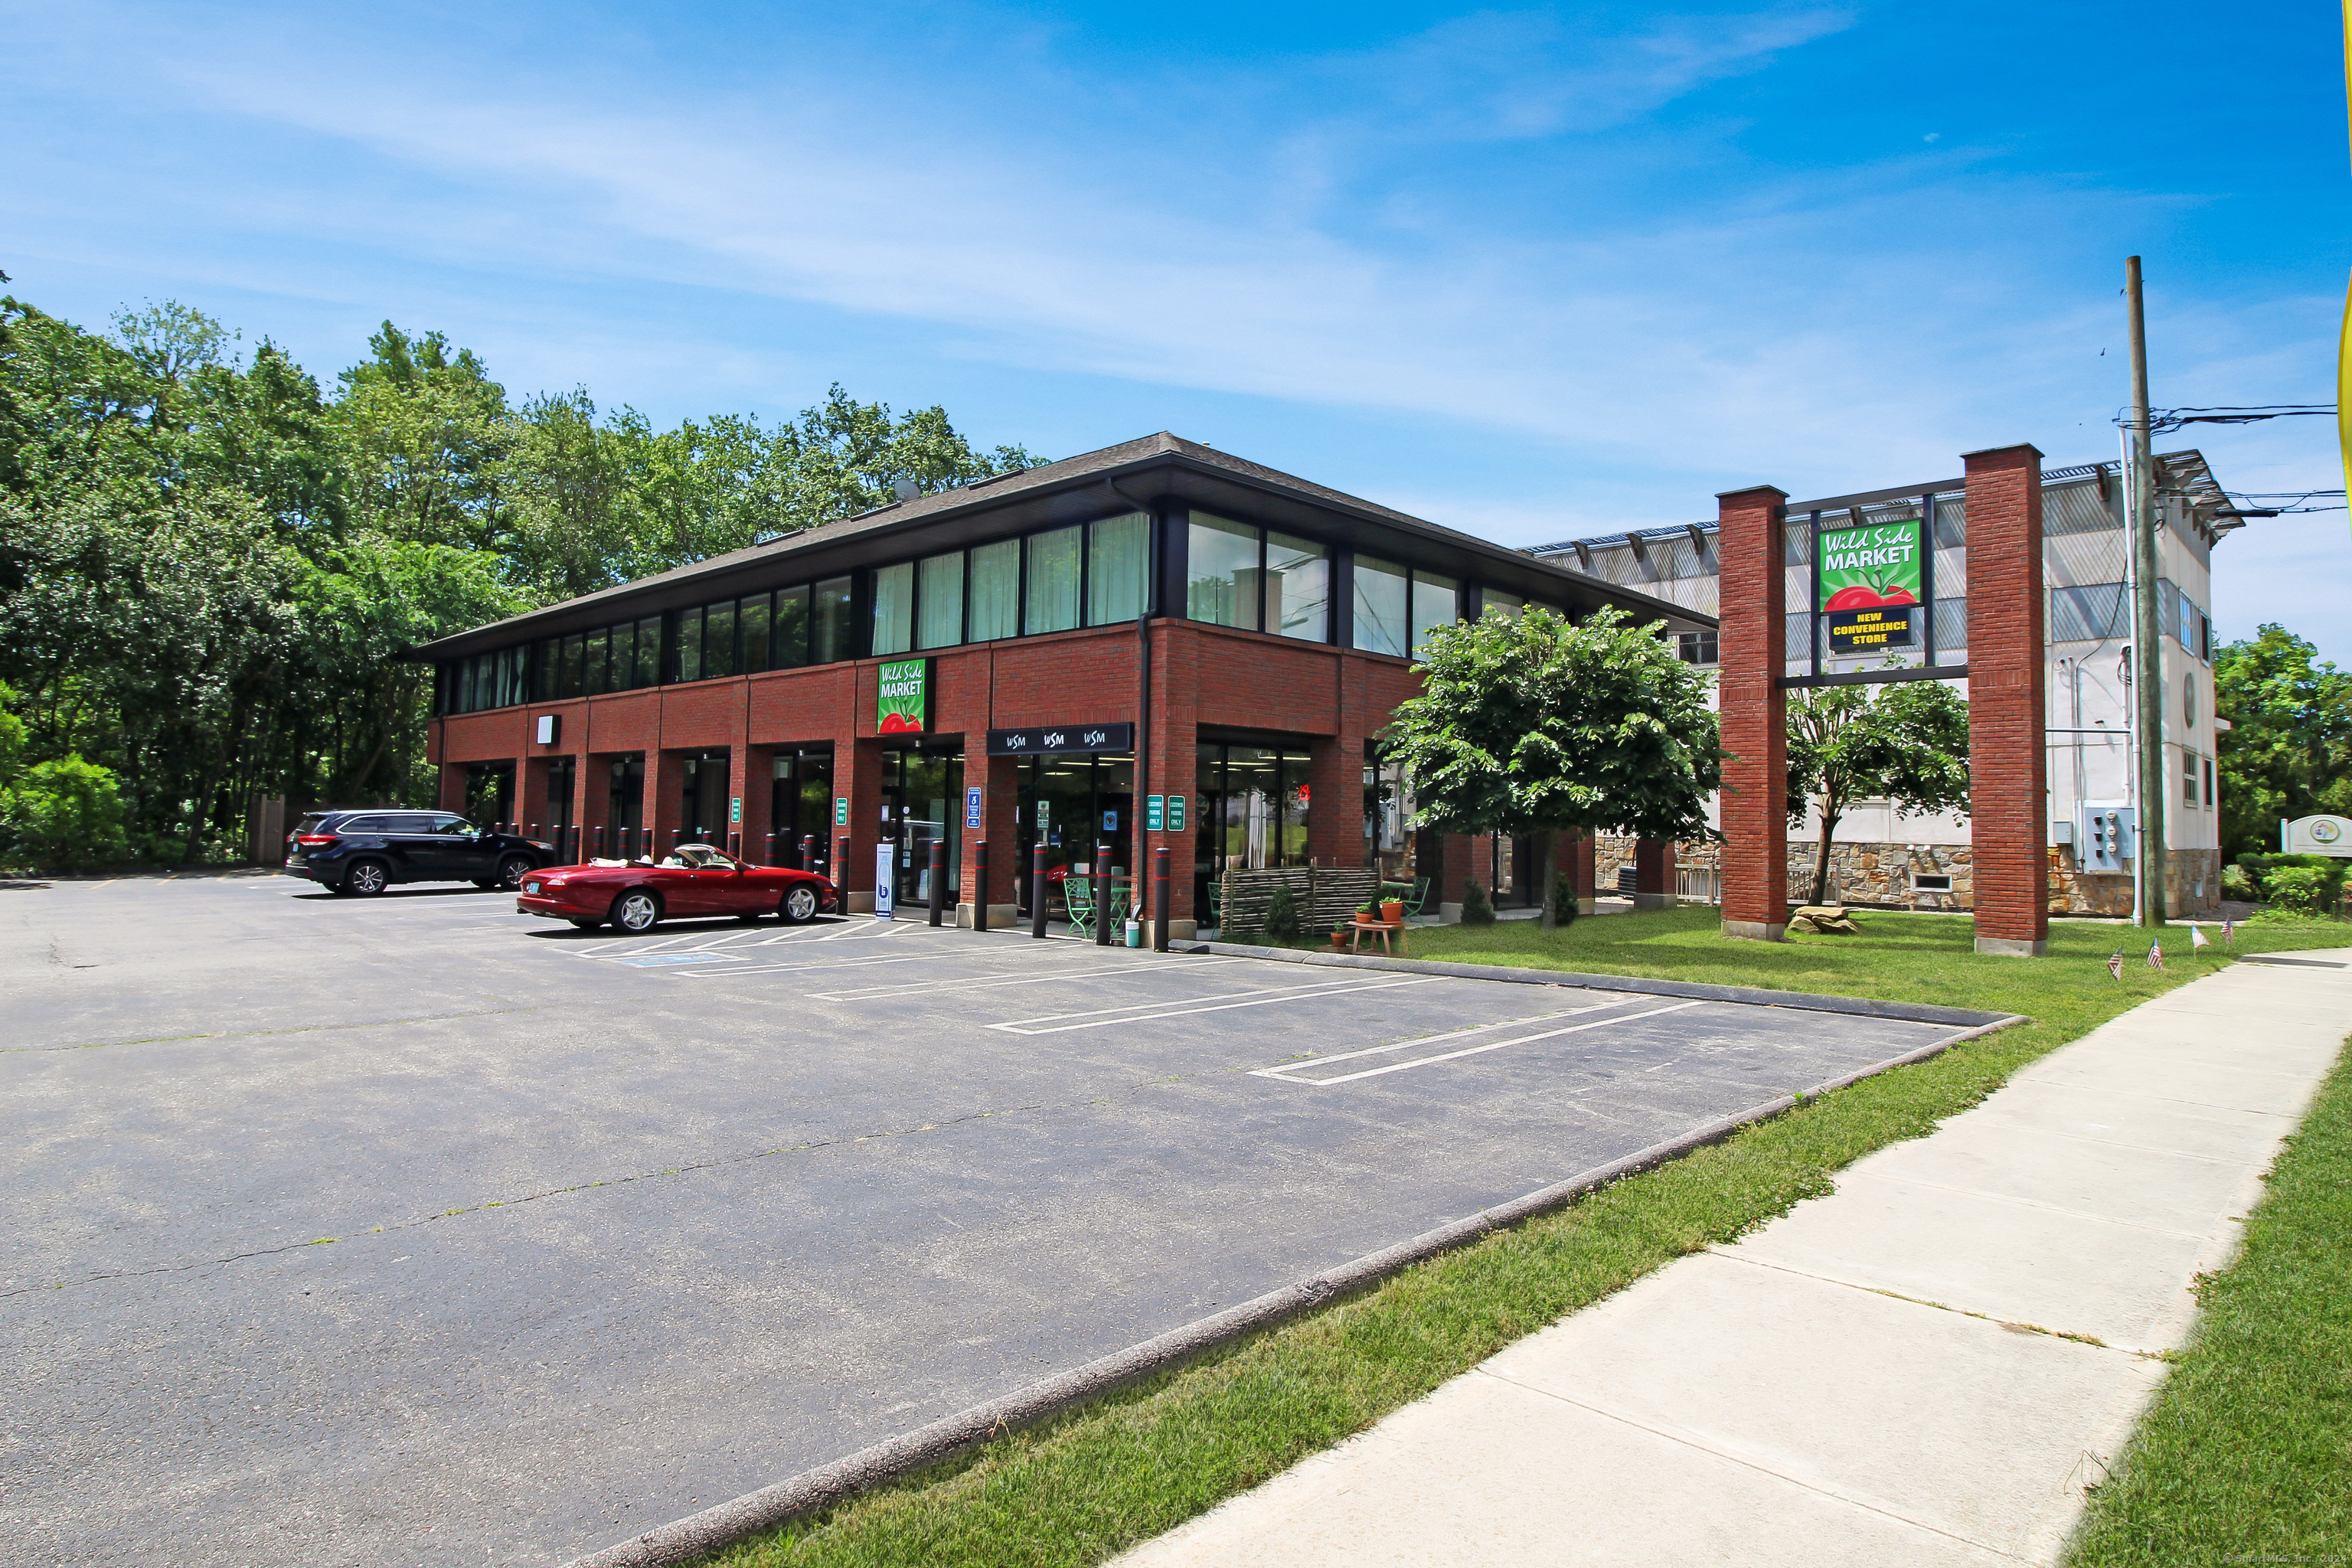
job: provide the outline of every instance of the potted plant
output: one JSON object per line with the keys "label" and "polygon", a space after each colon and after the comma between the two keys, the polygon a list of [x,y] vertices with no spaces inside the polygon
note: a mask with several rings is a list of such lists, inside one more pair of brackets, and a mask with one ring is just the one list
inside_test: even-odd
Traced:
{"label": "potted plant", "polygon": [[1349,932],[1347,926],[1335,927],[1328,934],[1332,949],[1336,952],[1345,948]]}
{"label": "potted plant", "polygon": [[1389,924],[1402,924],[1404,915],[1404,901],[1401,899],[1384,899],[1380,902],[1380,918]]}

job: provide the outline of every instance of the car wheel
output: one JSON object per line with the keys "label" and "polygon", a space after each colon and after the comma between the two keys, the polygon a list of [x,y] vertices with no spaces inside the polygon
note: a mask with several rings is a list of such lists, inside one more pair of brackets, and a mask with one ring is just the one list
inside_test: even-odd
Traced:
{"label": "car wheel", "polygon": [[659,896],[646,889],[639,889],[624,893],[613,906],[611,919],[616,927],[631,934],[644,934],[655,929],[663,915]]}
{"label": "car wheel", "polygon": [[342,883],[343,891],[359,896],[369,897],[382,894],[390,883],[389,868],[382,861],[363,858],[352,864],[347,871]]}
{"label": "car wheel", "polygon": [[785,922],[793,924],[804,923],[813,919],[817,911],[818,899],[814,889],[804,884],[793,888],[783,896],[780,907],[780,916]]}
{"label": "car wheel", "polygon": [[522,880],[534,868],[533,862],[527,857],[520,855],[510,855],[499,862],[495,885],[509,890],[518,889]]}
{"label": "car wheel", "polygon": [[573,919],[569,921],[574,928],[584,931],[598,930],[604,922],[598,920],[585,919]]}

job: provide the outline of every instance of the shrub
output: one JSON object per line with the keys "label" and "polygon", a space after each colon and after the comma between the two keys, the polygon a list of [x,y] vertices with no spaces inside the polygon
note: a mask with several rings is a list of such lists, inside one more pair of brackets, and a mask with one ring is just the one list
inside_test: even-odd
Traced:
{"label": "shrub", "polygon": [[2250,900],[2255,897],[2255,889],[2252,877],[2244,866],[2233,863],[2222,868],[2221,886],[2224,896],[2234,900]]}
{"label": "shrub", "polygon": [[1462,908],[1461,923],[1467,926],[1485,926],[1494,924],[1495,911],[1486,891],[1481,885],[1473,880],[1466,885]]}
{"label": "shrub", "polygon": [[23,771],[9,788],[0,792],[0,859],[44,871],[69,871],[124,863],[131,857],[116,777],[110,771],[71,754],[63,759],[37,764]]}
{"label": "shrub", "polygon": [[1557,925],[1565,926],[1572,923],[1579,914],[1580,907],[1572,879],[1563,875],[1555,877],[1553,891],[1554,919]]}
{"label": "shrub", "polygon": [[1265,932],[1268,937],[1280,941],[1296,940],[1300,933],[1300,920],[1295,898],[1289,886],[1286,883],[1276,885],[1270,898],[1264,926]]}
{"label": "shrub", "polygon": [[2332,905],[2330,877],[2326,868],[2308,866],[2283,865],[2270,867],[2265,877],[2270,903],[2279,910],[2302,914],[2321,914]]}

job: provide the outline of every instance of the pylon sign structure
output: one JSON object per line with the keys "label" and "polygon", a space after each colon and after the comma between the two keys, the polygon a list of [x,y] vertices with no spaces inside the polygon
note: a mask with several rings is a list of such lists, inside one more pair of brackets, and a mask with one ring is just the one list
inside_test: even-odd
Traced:
{"label": "pylon sign structure", "polygon": [[1784,940],[1790,905],[1787,887],[1786,693],[1792,689],[1924,679],[1967,679],[1969,688],[1972,853],[1977,952],[2028,957],[2046,952],[2048,923],[2042,453],[2027,444],[1966,454],[1968,664],[1935,662],[1936,496],[1922,495],[1917,519],[1843,528],[1815,517],[1804,553],[1815,591],[1801,624],[1827,623],[1834,654],[1922,647],[1925,662],[1898,668],[1822,674],[1819,630],[1811,630],[1804,673],[1790,675],[1787,646],[1787,493],[1767,484],[1718,495],[1721,582],[1719,698],[1725,763],[1722,931],[1727,938]]}

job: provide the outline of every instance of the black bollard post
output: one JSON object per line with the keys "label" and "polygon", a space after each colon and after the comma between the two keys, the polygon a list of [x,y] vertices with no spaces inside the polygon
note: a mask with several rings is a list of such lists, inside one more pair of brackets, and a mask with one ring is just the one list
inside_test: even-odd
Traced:
{"label": "black bollard post", "polygon": [[974,842],[973,928],[975,931],[985,932],[988,929],[988,900],[989,845],[984,838]]}
{"label": "black bollard post", "polygon": [[1110,944],[1111,881],[1109,877],[1111,847],[1106,843],[1097,843],[1092,868],[1092,893],[1095,910],[1096,942],[1098,946]]}
{"label": "black bollard post", "polygon": [[1049,889],[1046,846],[1041,842],[1033,848],[1031,888],[1031,936],[1041,940],[1046,936],[1048,893]]}
{"label": "black bollard post", "polygon": [[814,837],[803,835],[799,843],[799,868],[805,871],[814,871],[817,858]]}
{"label": "black bollard post", "polygon": [[929,847],[929,926],[935,929],[942,925],[946,894],[946,845],[944,840],[934,840]]}
{"label": "black bollard post", "polygon": [[1152,851],[1151,874],[1152,910],[1154,925],[1153,946],[1155,952],[1165,952],[1169,951],[1170,898],[1171,891],[1169,883],[1171,849],[1162,845]]}

